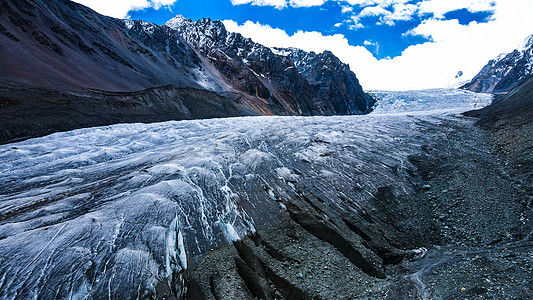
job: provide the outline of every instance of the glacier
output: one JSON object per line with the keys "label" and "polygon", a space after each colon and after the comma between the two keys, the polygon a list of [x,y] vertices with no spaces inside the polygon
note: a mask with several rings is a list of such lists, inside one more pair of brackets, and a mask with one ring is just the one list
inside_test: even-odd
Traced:
{"label": "glacier", "polygon": [[393,185],[395,194],[410,193],[413,187],[406,174],[414,168],[407,158],[433,137],[420,133],[426,124],[439,124],[445,120],[471,126],[472,122],[457,113],[488,105],[493,96],[456,90],[431,90],[427,91],[395,92],[373,91],[381,99],[374,113],[362,116],[296,117],[250,117],[167,122],[150,124],[124,124],[75,130],[0,146],[0,286],[0,299],[40,298],[67,298],[78,299],[97,298],[122,299],[141,298],[153,292],[161,279],[178,286],[180,275],[185,269],[199,265],[204,254],[245,237],[259,229],[274,228],[287,210],[288,199],[301,191],[320,194],[332,210],[345,211],[373,208],[370,200],[384,183]]}

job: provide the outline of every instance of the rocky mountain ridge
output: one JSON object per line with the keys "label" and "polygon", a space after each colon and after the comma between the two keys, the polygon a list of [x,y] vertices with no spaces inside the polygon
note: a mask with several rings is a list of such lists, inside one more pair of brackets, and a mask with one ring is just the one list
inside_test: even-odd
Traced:
{"label": "rocky mountain ridge", "polygon": [[221,73],[225,75],[230,83],[246,93],[259,95],[263,98],[276,103],[281,99],[292,107],[299,101],[302,105],[300,113],[306,114],[317,111],[321,114],[359,114],[369,112],[375,100],[363,92],[361,85],[347,64],[342,63],[338,58],[328,51],[319,54],[291,48],[270,48],[256,43],[238,33],[227,32],[222,22],[208,19],[203,19],[196,22],[179,15],[169,21],[165,25],[178,31],[185,40],[213,63]]}
{"label": "rocky mountain ridge", "polygon": [[[316,93],[322,97],[329,97],[336,111],[356,112],[359,111],[368,111],[374,103],[371,99],[365,98],[362,88],[358,80],[347,64],[342,63],[331,51],[325,51],[319,54],[312,52],[308,52],[295,48],[286,48],[281,50],[289,53],[288,57],[294,62],[298,72],[304,76],[313,86]],[[343,99],[344,95],[348,95],[348,99]]]}
{"label": "rocky mountain ridge", "polygon": [[[195,22],[179,17],[163,26],[143,21],[121,20],[100,15],[88,8],[68,0],[45,1],[41,0],[0,0],[0,56],[7,58],[0,60],[0,126],[5,134],[0,143],[65,130],[80,128],[81,123],[95,126],[126,122],[145,122],[202,118],[208,116],[299,115],[361,114],[370,112],[375,100],[363,91],[354,74],[336,58],[329,59],[330,65],[316,63],[315,70],[325,67],[316,81],[295,67],[294,59],[273,53],[271,49],[244,38],[239,34],[228,32],[220,21],[202,20]],[[141,106],[133,93],[142,93],[141,98],[151,99]],[[162,106],[169,108],[162,115],[151,108]],[[109,119],[107,113],[121,107],[119,113]],[[66,107],[57,98],[74,100]],[[183,108],[180,103],[186,103],[195,107]],[[61,95],[54,99],[49,99],[50,94]],[[77,95],[81,95],[84,100],[79,103]],[[16,119],[20,126],[11,126]],[[33,118],[27,118],[30,108]],[[100,99],[114,97],[107,102]]]}
{"label": "rocky mountain ridge", "polygon": [[477,75],[473,78],[471,82],[461,87],[461,88],[476,92],[491,93],[505,93],[511,90],[523,80],[533,73],[533,34],[525,40],[519,48],[510,53],[501,55],[495,59],[489,61]]}

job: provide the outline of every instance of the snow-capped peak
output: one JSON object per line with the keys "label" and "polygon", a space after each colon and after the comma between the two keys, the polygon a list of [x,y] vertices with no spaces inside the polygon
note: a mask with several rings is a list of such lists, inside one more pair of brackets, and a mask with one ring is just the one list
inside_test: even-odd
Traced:
{"label": "snow-capped peak", "polygon": [[471,82],[463,86],[463,88],[478,92],[488,93],[497,92],[497,93],[509,91],[527,76],[533,74],[533,35],[529,35],[517,49],[510,53],[504,53],[492,60],[473,78]]}
{"label": "snow-capped peak", "polygon": [[192,21],[188,19],[181,15],[178,15],[173,18],[165,23],[164,25],[165,25],[171,28],[175,29],[179,27],[183,24]]}

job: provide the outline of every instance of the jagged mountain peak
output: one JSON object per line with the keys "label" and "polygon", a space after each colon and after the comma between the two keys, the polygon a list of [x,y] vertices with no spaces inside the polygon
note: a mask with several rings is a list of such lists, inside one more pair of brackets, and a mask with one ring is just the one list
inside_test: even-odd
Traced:
{"label": "jagged mountain peak", "polygon": [[325,51],[318,54],[295,48],[266,47],[244,37],[239,33],[228,32],[221,21],[205,19],[194,21],[177,16],[165,24],[165,25],[179,32],[180,36],[211,61],[233,86],[244,92],[264,99],[274,106],[287,106],[291,109],[306,114],[355,114],[368,112],[375,102],[370,96],[364,93],[356,77],[346,64],[342,63],[331,51]]}
{"label": "jagged mountain peak", "polygon": [[504,93],[509,91],[522,81],[533,73],[533,34],[524,40],[524,41],[517,49],[510,53],[505,54],[501,54],[496,58],[489,61],[477,75],[473,78],[471,82],[461,87],[475,92],[492,93]]}
{"label": "jagged mountain peak", "polygon": [[173,18],[166,22],[164,25],[166,25],[173,28],[174,24],[180,24],[187,21],[191,21],[190,20],[186,18],[182,15],[178,14]]}
{"label": "jagged mountain peak", "polygon": [[164,25],[169,27],[173,29],[176,29],[184,25],[189,25],[197,23],[198,24],[202,24],[211,26],[216,27],[225,31],[227,31],[222,21],[218,20],[213,20],[209,18],[203,18],[196,21],[187,18],[182,15],[178,14],[173,18],[166,22]]}

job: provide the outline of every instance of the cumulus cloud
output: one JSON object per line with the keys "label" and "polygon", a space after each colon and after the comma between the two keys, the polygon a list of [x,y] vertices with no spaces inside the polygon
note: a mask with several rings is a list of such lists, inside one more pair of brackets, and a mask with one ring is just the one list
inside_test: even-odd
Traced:
{"label": "cumulus cloud", "polygon": [[391,12],[387,10],[382,7],[378,6],[370,6],[365,8],[359,13],[360,18],[361,17],[373,16],[377,16],[391,14]]}
{"label": "cumulus cloud", "polygon": [[260,6],[273,6],[279,9],[286,7],[287,3],[286,0],[231,0],[231,3],[234,5],[250,4]]}
{"label": "cumulus cloud", "polygon": [[[223,21],[228,30],[241,33],[257,42],[270,46],[283,47],[297,47],[309,51],[321,52],[329,49],[344,62],[349,64],[360,80],[365,89],[379,89],[400,90],[442,87],[457,83],[455,77],[458,71],[464,71],[464,76],[460,79],[471,78],[491,59],[502,53],[511,51],[517,47],[523,39],[532,34],[533,20],[529,15],[533,8],[533,0],[492,0],[494,5],[483,0],[461,1],[462,7],[454,0],[445,0],[458,4],[449,6],[445,9],[426,6],[424,12],[434,12],[435,16],[428,19],[407,34],[426,36],[432,40],[422,44],[410,46],[399,56],[392,59],[377,59],[362,45],[350,45],[348,41],[342,34],[324,35],[318,32],[309,32],[299,31],[289,36],[285,31],[249,21],[241,25],[231,21]],[[491,19],[484,23],[473,22],[463,26],[456,20],[444,20],[438,17],[445,11],[463,8],[466,4],[467,9],[481,11],[490,8],[494,13]],[[350,4],[363,3],[386,2],[382,1],[349,0]]]}
{"label": "cumulus cloud", "polygon": [[163,6],[169,6],[175,3],[178,0],[111,0],[113,1],[105,0],[73,0],[73,1],[84,5],[91,8],[97,12],[101,14],[117,18],[127,18],[129,11],[136,10],[145,9],[151,7],[157,9],[161,8]]}
{"label": "cumulus cloud", "polygon": [[354,6],[362,8],[358,13],[354,12],[351,17],[347,21],[352,24],[351,28],[354,30],[365,27],[360,25],[364,22],[363,18],[372,17],[379,17],[378,25],[385,24],[389,26],[394,26],[397,21],[404,21],[411,20],[415,15],[420,16],[430,16],[438,19],[442,19],[446,13],[457,10],[465,9],[471,12],[494,11],[494,0],[472,0],[468,1],[460,0],[425,0],[414,3],[410,3],[406,0],[336,0],[340,2],[348,3],[352,5],[352,12]]}
{"label": "cumulus cloud", "polygon": [[333,1],[341,4],[343,8],[345,8],[351,11],[351,9],[349,5],[354,6],[363,6],[373,5],[377,4],[386,6],[398,3],[405,3],[411,0],[230,0],[233,5],[237,5],[248,4],[259,6],[273,6],[280,9],[290,6],[295,7],[305,7],[320,6],[329,1]]}
{"label": "cumulus cloud", "polygon": [[417,5],[400,3],[392,5],[392,11],[384,8],[380,6],[368,6],[363,9],[359,14],[353,16],[352,19],[357,25],[362,23],[361,19],[366,17],[379,16],[380,18],[379,24],[385,24],[390,26],[394,26],[396,21],[401,21],[410,20],[414,14],[418,9]]}
{"label": "cumulus cloud", "polygon": [[290,0],[289,3],[291,6],[296,7],[305,7],[320,6],[324,4],[328,0]]}
{"label": "cumulus cloud", "polygon": [[231,0],[232,5],[236,5],[249,4],[259,6],[273,6],[279,9],[289,6],[296,7],[305,7],[320,6],[329,0]]}
{"label": "cumulus cloud", "polygon": [[419,14],[428,13],[432,14],[437,18],[441,18],[448,12],[461,9],[466,9],[471,12],[490,11],[494,10],[496,1],[492,0],[472,0],[468,1],[462,0],[428,0],[421,2],[417,5],[419,8]]}
{"label": "cumulus cloud", "polygon": [[351,6],[342,6],[342,13],[354,12],[353,11],[353,7]]}
{"label": "cumulus cloud", "polygon": [[249,4],[259,6],[273,6],[280,9],[290,6],[295,7],[305,7],[320,6],[329,1],[335,2],[340,5],[342,13],[351,13],[344,23],[353,30],[364,28],[363,19],[369,17],[379,17],[378,25],[385,24],[393,27],[397,21],[404,21],[409,20],[416,15],[430,15],[438,19],[443,18],[445,14],[451,11],[462,9],[466,9],[471,12],[490,11],[494,11],[494,0],[423,0],[414,2],[411,0],[231,0],[233,5]]}

